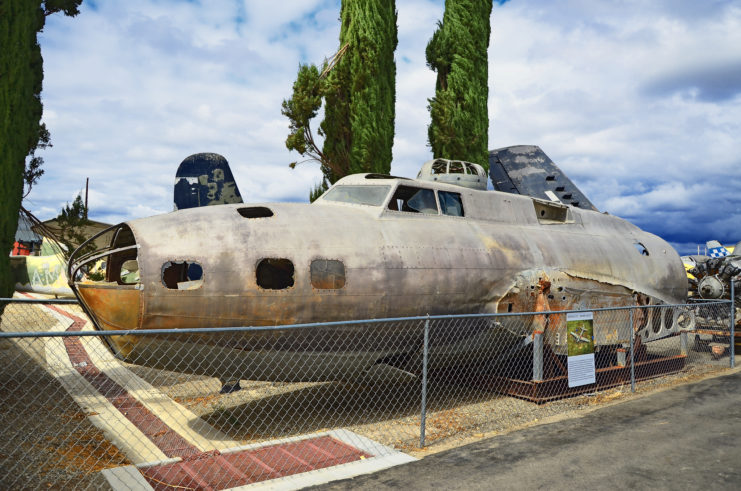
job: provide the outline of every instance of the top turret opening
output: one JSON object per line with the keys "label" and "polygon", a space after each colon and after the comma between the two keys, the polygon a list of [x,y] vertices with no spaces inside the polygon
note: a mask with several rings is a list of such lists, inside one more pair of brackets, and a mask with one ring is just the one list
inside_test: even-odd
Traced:
{"label": "top turret opening", "polygon": [[486,173],[482,166],[473,163],[455,160],[441,159],[435,159],[424,163],[417,177],[418,180],[434,181],[462,186],[468,188],[480,190],[487,190],[487,178]]}

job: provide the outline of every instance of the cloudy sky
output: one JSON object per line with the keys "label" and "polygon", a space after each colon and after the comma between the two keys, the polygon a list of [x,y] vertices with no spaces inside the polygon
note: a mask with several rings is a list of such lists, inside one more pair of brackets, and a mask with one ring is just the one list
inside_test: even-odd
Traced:
{"label": "cloudy sky", "polygon": [[[287,119],[280,114],[281,101],[288,97],[300,62],[320,62],[338,49],[339,0],[202,0],[85,0],[78,18],[51,16],[40,38],[44,60],[44,118],[55,146],[43,152],[46,173],[25,203],[41,219],[51,218],[79,193],[89,176],[91,218],[109,223],[171,211],[175,168],[186,156],[199,152],[218,152],[228,158],[242,194],[247,202],[307,201],[308,191],[321,177],[316,164],[306,163],[291,171],[287,165],[299,157],[286,149]],[[537,144],[576,182],[599,209],[620,216],[668,240],[683,253],[695,250],[695,244],[714,238],[730,244],[741,239],[741,3],[717,0],[626,0],[610,2],[513,0],[493,6],[489,65],[489,148],[521,144]],[[435,75],[425,66],[424,49],[444,10],[444,1],[397,0],[398,20],[396,133],[392,174],[413,177],[431,154],[426,140],[427,98],[433,96]]]}

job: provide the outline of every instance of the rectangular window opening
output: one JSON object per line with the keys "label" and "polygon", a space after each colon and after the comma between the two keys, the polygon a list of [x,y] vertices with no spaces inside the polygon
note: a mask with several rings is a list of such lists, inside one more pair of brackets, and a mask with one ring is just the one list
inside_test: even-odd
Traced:
{"label": "rectangular window opening", "polygon": [[256,270],[256,279],[258,286],[264,289],[277,290],[286,289],[294,286],[294,265],[289,259],[281,258],[264,258],[258,264]]}
{"label": "rectangular window opening", "polygon": [[191,290],[199,288],[203,285],[203,269],[199,263],[190,261],[168,261],[162,265],[162,283],[167,289],[180,290]]}
{"label": "rectangular window opening", "polygon": [[310,269],[311,283],[314,288],[319,289],[340,289],[344,287],[345,283],[345,268],[343,262],[338,260],[318,259],[311,262]]}
{"label": "rectangular window opening", "polygon": [[545,224],[564,223],[574,222],[568,206],[561,203],[551,202],[538,199],[533,199],[534,210],[536,214],[538,221]]}
{"label": "rectangular window opening", "polygon": [[460,193],[457,193],[445,191],[438,191],[438,196],[442,213],[449,216],[455,216],[464,217],[464,210]]}
{"label": "rectangular window opening", "polygon": [[438,214],[438,209],[434,191],[430,189],[418,188],[407,186],[399,186],[389,203],[388,208],[395,211],[436,215]]}

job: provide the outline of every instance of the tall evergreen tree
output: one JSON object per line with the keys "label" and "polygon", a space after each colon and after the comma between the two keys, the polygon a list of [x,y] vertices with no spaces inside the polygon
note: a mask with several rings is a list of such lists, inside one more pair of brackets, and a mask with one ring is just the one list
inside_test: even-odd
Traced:
{"label": "tall evergreen tree", "polygon": [[[64,246],[61,251],[65,261],[69,259],[73,251],[90,237],[85,236],[84,227],[91,224],[87,217],[88,210],[79,194],[70,206],[69,202],[62,209],[56,220],[59,231],[57,236],[59,243]],[[83,249],[83,254],[87,252],[92,252],[95,248],[94,244],[88,244],[87,250]]]}
{"label": "tall evergreen tree", "polygon": [[[310,193],[312,200],[338,179],[348,174],[364,172],[389,173],[392,157],[395,110],[395,69],[394,54],[397,44],[397,18],[394,0],[342,0],[341,12],[340,50],[332,59],[324,63],[321,73],[315,65],[300,65],[292,96],[283,102],[282,113],[290,119],[290,132],[285,145],[311,160],[319,160],[324,177],[322,183]],[[325,139],[320,150],[309,125],[321,106],[324,100],[325,115],[317,133]]]}
{"label": "tall evergreen tree", "polygon": [[[42,108],[40,96],[43,77],[43,62],[37,36],[44,26],[46,16],[58,12],[73,16],[80,12],[78,8],[82,0],[0,0],[0,296],[6,297],[12,294],[13,286],[10,275],[8,254],[14,241],[24,183],[33,184],[41,174],[41,158],[34,155],[35,150],[49,145],[49,133],[41,122]],[[28,166],[25,159],[30,155]]]}
{"label": "tall evergreen tree", "polygon": [[428,128],[428,138],[434,157],[459,159],[477,163],[488,169],[488,60],[487,53],[490,36],[490,17],[492,6],[492,0],[446,0],[443,19],[427,45],[426,56],[428,66],[437,73],[436,90],[435,96],[429,100],[431,122]]}

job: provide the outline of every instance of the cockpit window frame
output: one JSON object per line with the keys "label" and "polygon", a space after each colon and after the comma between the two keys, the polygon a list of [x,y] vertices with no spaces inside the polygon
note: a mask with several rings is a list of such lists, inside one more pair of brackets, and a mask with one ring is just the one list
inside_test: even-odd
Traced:
{"label": "cockpit window frame", "polygon": [[[440,206],[436,190],[437,189],[424,186],[421,186],[416,183],[413,185],[409,185],[405,183],[400,183],[396,186],[395,186],[384,204],[384,212],[388,212],[396,214],[402,214],[405,216],[412,216],[417,215],[427,217],[440,216]],[[412,211],[395,209],[391,207],[391,204],[399,192],[401,188],[407,188],[427,191],[431,193],[435,202],[436,209],[436,213],[426,213],[422,211]]]}
{"label": "cockpit window frame", "polygon": [[[321,196],[320,200],[327,203],[347,205],[374,207],[382,207],[386,206],[389,200],[389,197],[396,188],[390,184],[340,184],[335,186],[334,186],[328,190]],[[328,194],[335,192],[341,188],[374,188],[385,189],[385,193],[382,200],[377,204],[367,203],[363,203],[330,199],[326,198]]]}
{"label": "cockpit window frame", "polygon": [[[441,216],[460,218],[465,218],[466,214],[465,207],[463,203],[463,193],[456,191],[444,190],[438,189],[440,190],[436,190],[436,195]],[[446,206],[444,211],[442,196],[441,198],[441,193],[452,196],[457,197],[458,203],[459,208],[460,206],[460,214],[447,213],[448,207]]]}

